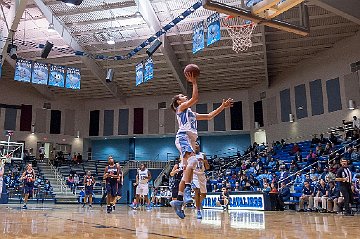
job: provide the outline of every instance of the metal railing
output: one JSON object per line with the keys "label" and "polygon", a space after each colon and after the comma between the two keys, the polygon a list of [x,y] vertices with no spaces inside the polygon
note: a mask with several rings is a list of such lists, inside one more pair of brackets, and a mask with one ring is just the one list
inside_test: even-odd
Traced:
{"label": "metal railing", "polygon": [[169,161],[158,176],[154,181],[154,187],[156,188],[160,186],[162,182],[162,176],[163,174],[167,174],[171,171],[173,163],[175,162],[173,161]]}
{"label": "metal railing", "polygon": [[[311,164],[299,170],[292,174],[291,174],[287,177],[283,179],[278,181],[278,188],[280,184],[280,183],[285,181],[291,178],[295,175],[300,172],[302,172],[307,169],[310,168],[319,163],[320,159],[319,157],[318,160]],[[357,146],[359,145],[359,141],[360,139],[356,139],[358,140],[353,141],[350,143],[338,149],[329,155],[328,164],[332,161],[336,158],[330,159],[331,156],[336,154],[345,149],[350,145]],[[287,185],[289,185],[293,184],[295,180],[290,181],[292,182],[287,183]]]}
{"label": "metal railing", "polygon": [[56,180],[60,185],[60,191],[61,193],[65,192],[65,194],[68,194],[69,192],[68,188],[61,174],[55,166],[49,161],[49,165],[51,169],[54,173],[54,176]]}

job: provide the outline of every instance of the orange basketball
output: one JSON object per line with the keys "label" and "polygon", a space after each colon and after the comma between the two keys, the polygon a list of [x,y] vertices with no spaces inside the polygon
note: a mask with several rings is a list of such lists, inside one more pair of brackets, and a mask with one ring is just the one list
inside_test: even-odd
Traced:
{"label": "orange basketball", "polygon": [[189,73],[191,73],[195,76],[193,77],[198,77],[200,74],[200,68],[195,64],[188,64],[185,68],[184,70],[184,74]]}

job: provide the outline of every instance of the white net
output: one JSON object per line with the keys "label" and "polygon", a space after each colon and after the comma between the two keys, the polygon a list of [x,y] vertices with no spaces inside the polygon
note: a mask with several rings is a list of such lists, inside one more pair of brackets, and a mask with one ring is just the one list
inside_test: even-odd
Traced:
{"label": "white net", "polygon": [[237,17],[228,17],[227,20],[228,24],[226,25],[228,33],[232,39],[233,43],[233,49],[237,54],[241,51],[245,51],[252,47],[252,41],[251,39],[252,33],[255,28],[257,24],[253,22]]}

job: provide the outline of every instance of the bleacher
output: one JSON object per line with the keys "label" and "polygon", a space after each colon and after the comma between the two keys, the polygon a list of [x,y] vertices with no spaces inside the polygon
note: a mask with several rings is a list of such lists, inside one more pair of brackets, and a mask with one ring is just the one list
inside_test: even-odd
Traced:
{"label": "bleacher", "polygon": [[[237,177],[241,172],[248,177],[252,175],[259,180],[260,187],[251,186],[249,190],[257,191],[261,190],[262,183],[258,176],[268,171],[277,178],[275,183],[279,184],[280,170],[279,171],[280,166],[284,165],[286,170],[289,171],[291,163],[295,158],[291,151],[295,143],[273,145],[271,156],[275,161],[275,166],[268,166],[267,153],[270,153],[269,149],[261,148],[255,155],[252,151],[242,156],[236,155],[219,158],[210,157],[209,160],[212,170],[207,172],[210,179],[210,183],[209,188],[213,191],[217,191],[221,190],[221,187],[230,186],[232,190],[234,190],[237,182],[240,184],[241,179]],[[328,163],[332,161],[336,153],[343,155],[346,147],[359,146],[360,142],[359,139],[356,141],[346,141],[334,146],[333,151],[330,155],[322,155],[317,157],[314,163],[310,164],[307,162],[298,162],[298,166],[303,174],[308,174],[311,168],[319,165],[322,169],[328,166]],[[295,172],[290,172],[288,179],[290,181],[288,184],[291,188],[290,200],[284,203],[288,205],[297,205],[302,194],[303,185],[294,184]],[[304,141],[300,142],[297,142],[301,150],[302,157],[304,160],[312,149],[315,153],[316,145],[311,145],[311,141]],[[249,173],[249,164],[257,161],[257,156],[263,165],[259,172],[255,173]],[[354,161],[350,164],[354,174],[356,169],[360,170],[360,161]],[[241,168],[246,161],[247,167],[245,168]],[[232,175],[237,175],[235,180]],[[324,148],[326,144],[322,144],[323,148]],[[241,187],[240,190],[244,190]]]}

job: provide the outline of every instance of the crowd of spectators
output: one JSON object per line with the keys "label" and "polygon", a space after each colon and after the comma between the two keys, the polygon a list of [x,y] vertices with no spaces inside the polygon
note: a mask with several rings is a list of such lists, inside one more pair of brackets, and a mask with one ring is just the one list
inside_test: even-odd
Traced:
{"label": "crowd of spectators", "polygon": [[[279,210],[283,210],[285,203],[295,202],[299,204],[300,211],[303,211],[306,203],[306,211],[334,212],[339,211],[343,200],[340,194],[338,186],[334,181],[336,176],[336,172],[340,167],[340,162],[341,158],[349,160],[353,177],[352,182],[352,189],[355,203],[360,203],[359,199],[360,185],[359,181],[360,175],[360,163],[359,140],[358,135],[354,137],[343,139],[331,133],[327,139],[321,134],[319,138],[315,134],[311,141],[306,141],[292,144],[288,144],[283,140],[271,143],[272,145],[259,144],[255,143],[249,147],[243,155],[239,155],[220,158],[215,157],[208,160],[212,166],[212,171],[208,172],[208,191],[217,192],[221,192],[224,187],[231,191],[260,191],[269,193],[273,207]],[[358,140],[356,144],[352,144],[353,140]],[[298,171],[305,168],[305,170]]]}

